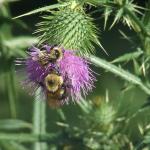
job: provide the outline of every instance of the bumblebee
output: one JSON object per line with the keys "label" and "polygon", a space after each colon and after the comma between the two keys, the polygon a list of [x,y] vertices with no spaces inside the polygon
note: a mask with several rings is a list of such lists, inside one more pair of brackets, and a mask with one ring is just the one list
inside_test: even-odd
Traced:
{"label": "bumblebee", "polygon": [[49,62],[49,57],[46,50],[43,50],[42,52],[41,50],[38,56],[38,61],[42,66],[46,66]]}
{"label": "bumblebee", "polygon": [[62,48],[54,47],[50,50],[49,56],[49,60],[53,62],[55,62],[61,60],[63,56],[63,53]]}
{"label": "bumblebee", "polygon": [[45,77],[46,93],[47,101],[49,106],[52,107],[57,107],[61,105],[64,99],[65,100],[67,98],[68,94],[68,90],[70,87],[70,85],[66,83],[65,79],[62,78],[60,74],[54,74],[54,72],[51,74],[47,75],[46,79]]}
{"label": "bumblebee", "polygon": [[61,103],[59,102],[66,98],[67,94],[67,93],[66,89],[64,85],[63,85],[55,92],[47,92],[47,100],[50,107],[56,107],[60,105]]}
{"label": "bumblebee", "polygon": [[61,87],[55,92],[47,92],[47,95],[48,99],[62,100],[63,99],[66,97],[66,90],[63,86]]}
{"label": "bumblebee", "polygon": [[49,62],[54,63],[57,61],[61,60],[63,56],[63,52],[61,48],[55,47],[54,47],[49,51],[51,52],[47,52],[47,50],[43,49],[41,49],[40,54],[39,52],[38,59],[39,63],[43,66],[46,66]]}
{"label": "bumblebee", "polygon": [[44,82],[45,86],[48,91],[53,93],[57,91],[62,85],[63,84],[63,80],[62,76],[59,75],[54,73],[50,73],[52,74],[48,74],[45,79]]}

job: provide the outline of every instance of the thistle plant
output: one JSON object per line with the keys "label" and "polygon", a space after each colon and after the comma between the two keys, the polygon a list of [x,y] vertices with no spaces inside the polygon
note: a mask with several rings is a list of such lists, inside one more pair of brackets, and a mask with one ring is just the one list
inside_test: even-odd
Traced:
{"label": "thistle plant", "polygon": [[[7,30],[0,30],[0,43],[1,53],[0,58],[1,62],[5,64],[1,71],[9,73],[6,84],[12,113],[12,117],[18,117],[15,119],[8,119],[0,120],[0,148],[8,150],[21,150],[32,149],[37,150],[60,149],[79,149],[106,150],[110,149],[115,150],[121,150],[125,149],[134,150],[149,149],[150,140],[149,135],[149,107],[150,85],[149,71],[150,67],[150,10],[150,1],[148,0],[144,6],[136,4],[136,1],[122,0],[58,0],[57,4],[50,5],[36,9],[14,18],[26,17],[35,14],[39,14],[39,19],[36,25],[36,30],[33,32],[38,42],[34,42],[35,38],[14,37],[11,31],[10,22],[21,23],[15,19],[10,20],[10,14],[8,10],[8,3],[3,1],[0,5],[2,12],[0,15],[6,22],[2,23],[1,27]],[[22,70],[25,71],[23,83],[23,87],[27,88],[33,94],[30,98],[34,97],[34,101],[30,101],[33,105],[32,114],[32,120],[29,114],[28,118],[31,123],[27,122],[25,118],[21,118],[14,113],[16,103],[14,75],[14,64],[21,65]],[[119,34],[131,45],[128,53],[122,52],[122,55],[113,58],[105,49],[105,44],[101,44],[103,40],[100,35],[117,26]],[[133,38],[123,30],[117,24],[125,25],[128,31],[132,31]],[[102,53],[108,53],[109,55],[104,59],[98,56],[98,51]],[[93,63],[97,67],[95,75],[92,67]],[[100,78],[105,78],[105,81],[98,83]],[[24,108],[29,109],[28,105],[18,107]],[[99,30],[99,17],[102,24]],[[29,95],[25,102],[29,104]],[[103,70],[112,73],[110,74],[103,72]],[[2,33],[7,31],[9,35]],[[24,44],[26,40],[30,43]],[[98,67],[102,68],[100,73]],[[89,91],[92,95],[88,97]],[[23,48],[25,51],[18,51]],[[72,102],[77,102],[75,106]],[[50,108],[55,106],[55,110]],[[31,47],[27,50],[26,51],[26,47]],[[100,33],[104,28],[104,32]],[[101,73],[101,76],[96,75]],[[115,53],[115,50],[111,48]]]}

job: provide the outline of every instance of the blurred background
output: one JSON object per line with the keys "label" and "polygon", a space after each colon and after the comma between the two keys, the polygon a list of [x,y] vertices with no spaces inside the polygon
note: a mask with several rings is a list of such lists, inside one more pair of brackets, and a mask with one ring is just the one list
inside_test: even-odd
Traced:
{"label": "blurred background", "polygon": [[[51,109],[46,105],[46,126],[47,133],[52,133],[55,135],[47,141],[47,149],[54,150],[85,150],[91,149],[98,150],[116,150],[149,149],[149,144],[150,140],[149,136],[150,111],[148,106],[142,109],[149,97],[138,87],[126,82],[113,74],[101,68],[91,65],[92,69],[99,75],[96,75],[97,79],[93,90],[86,99],[84,106],[75,104],[70,104],[59,109]],[[37,8],[48,5],[55,4],[57,1],[40,0],[34,1],[28,0],[12,1],[8,2],[4,0],[0,1],[0,142],[0,150],[13,148],[17,150],[21,149],[33,149],[31,141],[19,141],[20,147],[16,148],[14,142],[12,147],[7,147],[6,141],[12,141],[3,135],[5,133],[9,134],[30,133],[33,119],[33,101],[34,97],[29,95],[27,91],[21,86],[20,82],[25,78],[25,74],[20,70],[24,70],[22,66],[14,66],[14,61],[16,57],[24,57],[27,49],[36,42],[33,32],[36,29],[35,24],[40,21],[42,13],[20,18],[22,19],[12,20],[11,18],[22,14]],[[100,48],[96,48],[96,56],[104,59],[110,62],[116,58],[126,53],[134,52],[136,45],[134,45],[123,37],[119,31],[122,31],[132,38],[136,40],[136,33],[120,22],[115,25],[110,31],[109,27],[114,19],[111,16],[108,22],[108,26],[104,31],[104,19],[101,12],[94,14],[94,18],[99,17],[99,19],[94,21],[101,30],[101,43],[108,53],[110,55],[106,55]],[[121,65],[126,69],[134,73],[133,65],[133,61]],[[135,0],[135,3],[145,8],[146,0],[141,1]],[[92,8],[88,8],[86,12],[90,12]],[[144,139],[148,140],[143,144]],[[14,141],[18,144],[17,140]],[[44,150],[45,148],[40,149]]]}

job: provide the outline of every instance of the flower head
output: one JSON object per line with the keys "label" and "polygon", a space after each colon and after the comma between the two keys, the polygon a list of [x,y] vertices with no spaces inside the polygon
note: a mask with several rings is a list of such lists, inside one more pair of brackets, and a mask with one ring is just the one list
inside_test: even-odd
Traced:
{"label": "flower head", "polygon": [[88,91],[92,90],[93,86],[93,82],[95,79],[93,75],[92,76],[92,72],[89,67],[88,64],[87,60],[84,59],[80,57],[75,55],[74,52],[65,50],[63,58],[59,63],[59,65],[61,72],[62,75],[65,79],[65,75],[70,84],[71,84],[70,88],[70,92],[71,96],[75,98],[76,99],[80,99],[81,97],[81,92],[85,95],[86,95]]}
{"label": "flower head", "polygon": [[95,79],[90,68],[89,69],[89,64],[87,60],[84,58],[77,56],[76,56],[74,51],[66,50],[62,48],[58,47],[54,47],[45,45],[41,50],[35,47],[31,48],[29,53],[29,57],[26,60],[26,69],[28,81],[28,84],[32,84],[37,87],[41,87],[50,105],[58,105],[56,106],[66,103],[68,103],[70,100],[77,101],[81,99],[82,95],[86,96],[88,92],[92,90]]}

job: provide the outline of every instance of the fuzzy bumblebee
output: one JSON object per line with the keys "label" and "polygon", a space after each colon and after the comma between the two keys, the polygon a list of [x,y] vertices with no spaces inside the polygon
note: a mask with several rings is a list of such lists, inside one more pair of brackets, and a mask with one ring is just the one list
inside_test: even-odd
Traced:
{"label": "fuzzy bumblebee", "polygon": [[54,47],[46,45],[42,47],[44,48],[39,49],[35,47],[32,47],[29,51],[29,55],[27,59],[25,61],[26,66],[25,68],[27,75],[27,79],[25,83],[28,85],[32,85],[32,88],[35,89],[41,87],[47,101],[50,106],[59,106],[65,103],[69,103],[69,101],[71,101],[75,102],[81,99],[83,95],[87,95],[88,91],[92,90],[95,79],[90,68],[89,69],[88,61],[82,57],[76,56],[74,51],[68,50],[58,47]]}

